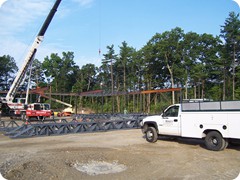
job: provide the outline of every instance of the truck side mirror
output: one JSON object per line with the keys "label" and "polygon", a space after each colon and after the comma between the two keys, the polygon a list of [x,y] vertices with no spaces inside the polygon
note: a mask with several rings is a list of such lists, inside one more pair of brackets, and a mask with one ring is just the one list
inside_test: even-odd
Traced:
{"label": "truck side mirror", "polygon": [[163,118],[164,116],[165,118],[166,114],[163,110],[162,115]]}

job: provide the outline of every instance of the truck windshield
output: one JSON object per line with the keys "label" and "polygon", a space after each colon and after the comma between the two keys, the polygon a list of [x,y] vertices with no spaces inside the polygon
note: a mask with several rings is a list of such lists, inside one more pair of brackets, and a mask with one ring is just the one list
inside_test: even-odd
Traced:
{"label": "truck windshield", "polygon": [[179,106],[173,106],[171,107],[164,112],[164,117],[177,117],[178,116]]}
{"label": "truck windshield", "polygon": [[41,105],[39,104],[34,104],[34,110],[41,110]]}
{"label": "truck windshield", "polygon": [[48,104],[44,104],[44,109],[46,110],[50,110],[50,105]]}

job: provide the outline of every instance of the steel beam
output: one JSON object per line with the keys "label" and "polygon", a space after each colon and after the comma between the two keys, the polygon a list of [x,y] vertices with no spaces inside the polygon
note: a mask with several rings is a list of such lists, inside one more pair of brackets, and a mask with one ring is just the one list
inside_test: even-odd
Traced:
{"label": "steel beam", "polygon": [[145,115],[122,115],[118,114],[112,115],[107,114],[103,115],[97,114],[99,115],[95,115],[79,115],[70,122],[64,119],[60,121],[54,121],[46,123],[44,122],[30,123],[26,124],[24,123],[20,126],[15,122],[13,121],[6,126],[3,122],[4,128],[0,129],[1,131],[5,131],[5,135],[11,138],[24,138],[31,137],[48,136],[61,135],[79,133],[87,133],[98,132],[118,130],[127,129],[133,129],[140,128],[140,123]]}

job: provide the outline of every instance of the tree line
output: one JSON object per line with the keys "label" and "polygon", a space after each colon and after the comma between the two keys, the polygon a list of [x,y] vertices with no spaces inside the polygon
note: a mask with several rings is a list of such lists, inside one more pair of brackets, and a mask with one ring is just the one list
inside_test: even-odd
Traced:
{"label": "tree line", "polygon": [[[106,92],[132,92],[146,90],[173,88],[182,88],[182,95],[184,99],[201,99],[206,98],[216,100],[233,100],[240,99],[240,68],[239,64],[240,52],[240,25],[239,14],[230,12],[220,30],[220,35],[216,36],[207,33],[201,34],[190,32],[185,33],[184,30],[179,27],[161,33],[157,33],[139,50],[131,46],[124,40],[119,47],[119,52],[115,53],[115,46],[111,45],[107,46],[107,51],[104,55],[100,67],[93,64],[86,64],[80,68],[74,61],[74,52],[63,52],[61,56],[53,53],[49,56],[45,57],[42,63],[35,58],[32,68],[32,81],[39,87],[51,85],[51,92],[56,92],[60,93],[69,92],[75,92],[77,93],[100,89]],[[82,98],[77,102],[83,107],[90,107],[96,110],[101,106],[103,112],[120,112],[126,108],[134,112],[144,111],[147,112],[159,111],[165,98],[168,103],[174,103],[176,98],[175,92],[164,97],[160,95],[132,96],[127,95],[123,96],[107,97],[95,99],[90,97]],[[13,58],[8,55],[0,57],[0,85],[1,90],[8,90],[18,69]],[[66,97],[69,102],[71,97]]]}

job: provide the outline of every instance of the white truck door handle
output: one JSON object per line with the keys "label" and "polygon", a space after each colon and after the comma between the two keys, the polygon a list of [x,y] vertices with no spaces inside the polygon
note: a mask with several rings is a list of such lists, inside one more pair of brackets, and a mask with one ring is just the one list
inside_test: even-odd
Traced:
{"label": "white truck door handle", "polygon": [[174,122],[178,122],[178,119],[174,119]]}

